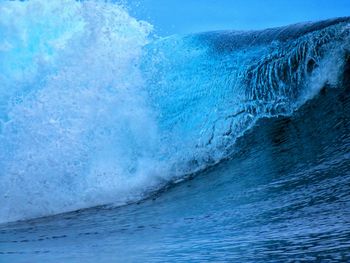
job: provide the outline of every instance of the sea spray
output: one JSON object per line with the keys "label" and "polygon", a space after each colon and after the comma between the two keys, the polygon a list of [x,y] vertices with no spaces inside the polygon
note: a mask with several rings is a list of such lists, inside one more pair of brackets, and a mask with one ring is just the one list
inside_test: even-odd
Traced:
{"label": "sea spray", "polygon": [[114,202],[123,203],[131,199],[139,199],[141,194],[158,181],[147,174],[158,176],[157,170],[163,166],[153,158],[159,144],[156,126],[151,109],[147,106],[144,84],[138,68],[143,46],[148,43],[152,26],[146,22],[138,21],[130,16],[122,6],[100,1],[87,1],[81,2],[72,0],[48,1],[33,0],[22,2],[1,2],[0,7],[0,117],[1,123],[0,146],[0,222],[43,216]]}

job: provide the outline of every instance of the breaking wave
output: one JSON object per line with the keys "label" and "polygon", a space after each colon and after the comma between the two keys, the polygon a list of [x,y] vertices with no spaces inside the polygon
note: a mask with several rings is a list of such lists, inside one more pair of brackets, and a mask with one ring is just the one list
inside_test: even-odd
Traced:
{"label": "breaking wave", "polygon": [[152,36],[152,25],[132,18],[123,6],[107,2],[81,1],[24,1],[1,2],[0,10],[0,56],[0,223],[50,215],[105,204],[119,205],[142,199],[172,182],[177,182],[233,156],[236,141],[257,123],[259,119],[290,115],[325,88],[343,87],[349,63],[349,19],[345,18],[254,32],[221,31],[156,39]]}

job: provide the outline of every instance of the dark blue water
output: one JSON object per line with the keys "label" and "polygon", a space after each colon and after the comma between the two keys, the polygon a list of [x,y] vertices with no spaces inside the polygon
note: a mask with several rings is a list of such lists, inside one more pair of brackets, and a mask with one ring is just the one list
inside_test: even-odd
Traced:
{"label": "dark blue water", "polygon": [[[111,16],[105,14],[110,5],[70,2],[70,12],[58,12],[59,5],[41,4],[51,12],[57,12],[57,19],[51,19],[44,11],[31,17],[27,30],[28,38],[24,41],[17,33],[9,34],[0,51],[0,58],[15,64],[2,63],[0,103],[0,194],[0,262],[350,262],[350,77],[349,18],[344,18],[252,32],[221,31],[149,40],[147,36],[149,27],[132,19],[120,6],[113,6]],[[6,7],[28,15],[29,5],[23,7],[14,2]],[[15,26],[6,20],[14,13],[8,12],[0,31]],[[45,26],[35,20],[37,16],[50,22]],[[61,24],[69,17],[69,25]]]}

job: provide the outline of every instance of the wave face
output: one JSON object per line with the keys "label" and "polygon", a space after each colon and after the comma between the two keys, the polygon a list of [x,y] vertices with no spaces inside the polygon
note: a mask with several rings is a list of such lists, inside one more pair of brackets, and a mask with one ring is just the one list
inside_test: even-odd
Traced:
{"label": "wave face", "polygon": [[236,139],[255,125],[256,121],[264,117],[286,116],[292,113],[326,86],[335,87],[341,82],[349,51],[349,18],[344,18],[315,23],[301,24],[280,28],[254,32],[246,32],[224,31],[204,33],[181,37],[177,36],[164,39],[148,46],[148,55],[143,65],[143,70],[146,74],[147,87],[152,101],[159,114],[160,127],[170,131],[169,141],[174,141],[174,137],[179,137],[186,146],[174,147],[176,152],[183,156],[192,156],[192,165],[203,167],[217,163],[232,153]]}
{"label": "wave face", "polygon": [[261,119],[292,115],[309,100],[325,89],[343,88],[348,80],[350,19],[346,18],[255,32],[222,31],[172,37],[155,40],[151,37],[152,25],[132,18],[122,6],[98,1],[46,1],[34,0],[27,2],[10,1],[0,4],[0,32],[3,37],[0,43],[0,187],[0,222],[22,220],[107,204],[119,205],[142,199],[159,190],[233,157],[238,150],[237,140],[254,128]]}

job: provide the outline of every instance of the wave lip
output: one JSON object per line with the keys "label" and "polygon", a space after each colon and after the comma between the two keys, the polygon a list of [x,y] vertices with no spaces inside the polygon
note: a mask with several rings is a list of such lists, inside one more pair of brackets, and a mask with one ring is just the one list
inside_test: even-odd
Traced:
{"label": "wave lip", "polygon": [[295,40],[306,35],[316,33],[325,30],[330,30],[334,29],[339,25],[346,28],[350,22],[350,17],[341,17],[315,22],[307,22],[274,28],[256,31],[235,31],[225,30],[201,33],[192,35],[198,37],[202,41],[211,46],[217,52],[224,51],[229,52],[236,48],[240,49],[249,46],[268,45],[275,41],[287,42],[290,41]]}

